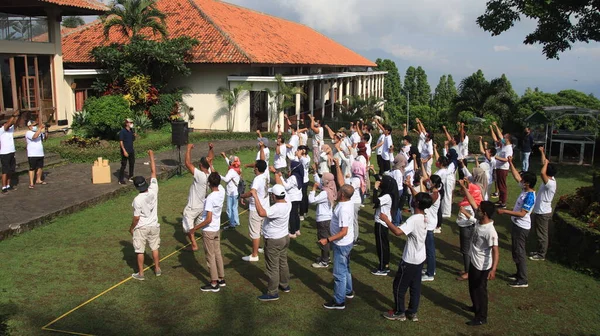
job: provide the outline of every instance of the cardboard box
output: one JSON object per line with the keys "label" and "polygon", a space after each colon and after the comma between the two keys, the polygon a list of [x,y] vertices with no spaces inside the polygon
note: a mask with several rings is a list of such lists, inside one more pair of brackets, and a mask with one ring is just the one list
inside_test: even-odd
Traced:
{"label": "cardboard box", "polygon": [[92,167],[92,180],[93,184],[102,184],[111,183],[111,177],[112,177],[110,168],[108,160],[103,160],[99,157],[97,161],[95,161]]}

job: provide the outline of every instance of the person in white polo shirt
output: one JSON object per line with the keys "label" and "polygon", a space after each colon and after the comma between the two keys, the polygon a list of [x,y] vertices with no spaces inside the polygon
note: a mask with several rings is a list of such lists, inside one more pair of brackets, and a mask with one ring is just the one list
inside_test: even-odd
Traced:
{"label": "person in white polo shirt", "polygon": [[202,238],[205,255],[211,279],[210,283],[200,288],[204,292],[218,292],[220,288],[226,286],[224,278],[224,267],[220,244],[220,233],[221,215],[225,197],[225,190],[220,184],[221,178],[218,172],[212,172],[208,177],[207,181],[211,192],[205,199],[204,204],[204,210],[200,224],[194,226],[189,232],[193,235],[197,230],[202,229]]}
{"label": "person in white polo shirt", "polygon": [[17,189],[10,185],[11,181],[11,177],[14,173],[16,168],[14,136],[15,125],[19,118],[21,112],[16,111],[4,124],[0,129],[0,162],[2,169],[2,194],[6,193],[10,190],[14,190]]}
{"label": "person in white polo shirt", "polygon": [[536,198],[536,202],[533,210],[532,219],[532,223],[535,228],[538,244],[538,250],[530,254],[529,259],[535,261],[544,261],[548,247],[548,227],[552,217],[552,202],[557,189],[557,184],[555,178],[554,178],[557,172],[557,169],[555,165],[549,163],[545,156],[544,147],[539,147],[542,163],[541,174],[542,184],[539,189]]}
{"label": "person in white polo shirt", "polygon": [[251,190],[258,215],[265,218],[262,230],[265,243],[264,248],[264,254],[268,279],[267,292],[257,298],[261,301],[274,301],[279,299],[279,290],[286,293],[290,292],[289,279],[290,279],[287,252],[289,246],[290,240],[288,232],[288,225],[291,208],[291,203],[286,200],[286,190],[281,184],[276,184],[268,190],[274,204],[269,207],[263,207],[260,197],[255,189]]}
{"label": "person in white polo shirt", "polygon": [[29,171],[29,189],[33,189],[35,184],[39,184],[43,185],[48,184],[42,180],[43,176],[44,158],[44,154],[43,143],[46,139],[48,134],[43,124],[38,127],[38,123],[35,121],[28,121],[27,125],[29,129],[25,135],[27,146],[28,159],[30,168]]}
{"label": "person in white polo shirt", "polygon": [[354,298],[355,294],[353,290],[353,286],[352,277],[350,269],[350,254],[353,247],[354,237],[354,205],[351,198],[354,193],[354,188],[348,184],[341,186],[338,196],[338,203],[333,212],[330,227],[330,237],[321,239],[317,242],[323,246],[332,243],[332,247],[334,256],[333,261],[333,268],[334,290],[333,300],[323,304],[323,308],[339,310],[345,309],[345,300]]}
{"label": "person in white polo shirt", "polygon": [[[315,182],[308,199],[310,204],[316,204],[316,212],[317,240],[330,238],[330,226],[333,208],[337,197],[337,187],[336,187],[334,175],[326,172],[318,182],[318,174],[315,178]],[[329,266],[330,256],[330,244],[320,245],[321,255],[316,262],[312,264],[312,267],[317,268],[326,268]],[[320,188],[321,190],[320,194],[316,194],[316,190]]]}
{"label": "person in white polo shirt", "polygon": [[261,203],[264,208],[269,206],[268,187],[267,174],[264,173],[267,169],[267,163],[263,160],[257,160],[254,165],[254,170],[255,176],[251,186],[251,190],[240,196],[242,198],[249,198],[249,236],[252,241],[252,251],[250,255],[242,257],[242,260],[252,262],[260,261],[258,256],[261,230],[265,216],[260,216],[257,211],[255,198],[252,194],[252,190],[255,190]]}
{"label": "person in white polo shirt", "polygon": [[156,176],[156,169],[153,150],[148,151],[150,161],[151,177],[149,185],[144,176],[137,176],[133,178],[133,183],[139,193],[135,198],[132,204],[134,209],[133,218],[129,231],[132,236],[134,249],[137,256],[138,272],[133,274],[132,277],[137,280],[145,280],[144,271],[145,247],[147,243],[152,251],[152,255],[154,262],[154,266],[156,277],[161,275],[159,251],[160,243],[160,226],[157,213],[158,205],[158,184]]}
{"label": "person in white polo shirt", "polygon": [[[426,259],[426,254],[425,241],[427,234],[427,225],[425,213],[426,209],[430,208],[433,203],[433,199],[428,193],[420,192],[413,198],[412,205],[414,212],[403,225],[397,227],[392,224],[391,219],[384,215],[381,215],[381,219],[385,222],[392,233],[397,236],[406,235],[407,239],[400,264],[393,283],[393,290],[395,305],[393,310],[383,313],[383,317],[389,320],[395,320],[404,321],[408,319],[412,321],[418,321],[417,314],[420,300],[422,271],[423,265]],[[408,310],[405,306],[405,294],[410,287],[410,296]]]}

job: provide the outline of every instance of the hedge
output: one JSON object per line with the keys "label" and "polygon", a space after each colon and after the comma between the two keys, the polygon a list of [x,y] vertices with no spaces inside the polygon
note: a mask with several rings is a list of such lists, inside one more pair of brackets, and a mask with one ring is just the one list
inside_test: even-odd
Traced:
{"label": "hedge", "polygon": [[564,211],[555,211],[553,218],[553,229],[550,233],[550,250],[554,258],[577,270],[596,276],[600,276],[600,231],[591,228],[585,223],[570,215]]}

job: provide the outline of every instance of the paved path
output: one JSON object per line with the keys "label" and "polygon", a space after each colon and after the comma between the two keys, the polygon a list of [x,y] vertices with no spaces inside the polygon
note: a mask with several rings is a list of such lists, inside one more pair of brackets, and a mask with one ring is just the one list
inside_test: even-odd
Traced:
{"label": "paved path", "polygon": [[[133,185],[118,185],[116,175],[121,163],[115,162],[110,164],[113,174],[113,182],[109,184],[94,185],[91,181],[91,164],[68,164],[46,169],[48,185],[38,186],[33,190],[28,189],[28,177],[24,175],[19,176],[20,182],[16,190],[0,196],[0,240],[30,230],[35,227],[44,224],[58,216],[72,213],[112,198],[124,192],[132,190]],[[161,178],[166,178],[175,174],[178,166],[178,153],[174,150],[156,154],[157,172]],[[256,146],[256,141],[213,141],[216,156],[221,152],[229,152]],[[150,176],[150,167],[144,164],[149,158],[141,158],[136,160],[135,175]],[[207,143],[198,143],[192,154],[193,160],[197,162],[201,156],[206,155],[208,148]],[[182,147],[182,160],[184,160],[185,151]]]}

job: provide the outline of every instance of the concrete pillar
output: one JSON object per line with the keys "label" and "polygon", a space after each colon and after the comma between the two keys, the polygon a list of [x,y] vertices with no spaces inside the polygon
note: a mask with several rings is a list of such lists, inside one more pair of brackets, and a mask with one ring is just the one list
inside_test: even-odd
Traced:
{"label": "concrete pillar", "polygon": [[[350,87],[351,81],[350,79],[346,79],[345,82],[345,96],[350,96]],[[346,101],[347,103],[349,99],[347,97]]]}
{"label": "concrete pillar", "polygon": [[322,80],[320,84],[321,86],[321,93],[320,91],[321,97],[321,118],[324,119],[325,117],[325,106],[326,86],[326,82]]}
{"label": "concrete pillar", "polygon": [[301,96],[300,94],[296,94],[295,97],[295,107],[296,121],[296,125],[299,126],[300,122],[301,103]]}
{"label": "concrete pillar", "polygon": [[335,100],[335,92],[334,92],[336,84],[335,82],[331,81],[330,92],[329,101],[330,99],[331,107],[331,118],[334,118]]}
{"label": "concrete pillar", "polygon": [[315,90],[314,81],[310,81],[309,86],[308,101],[309,99],[309,108],[310,114],[314,116],[314,98]]}
{"label": "concrete pillar", "polygon": [[362,77],[358,77],[358,90],[357,95],[361,97],[362,99],[363,95],[363,86]]}
{"label": "concrete pillar", "polygon": [[338,103],[340,103],[341,105],[343,98],[344,94],[343,87],[343,79],[340,79],[337,81],[338,85]]}

